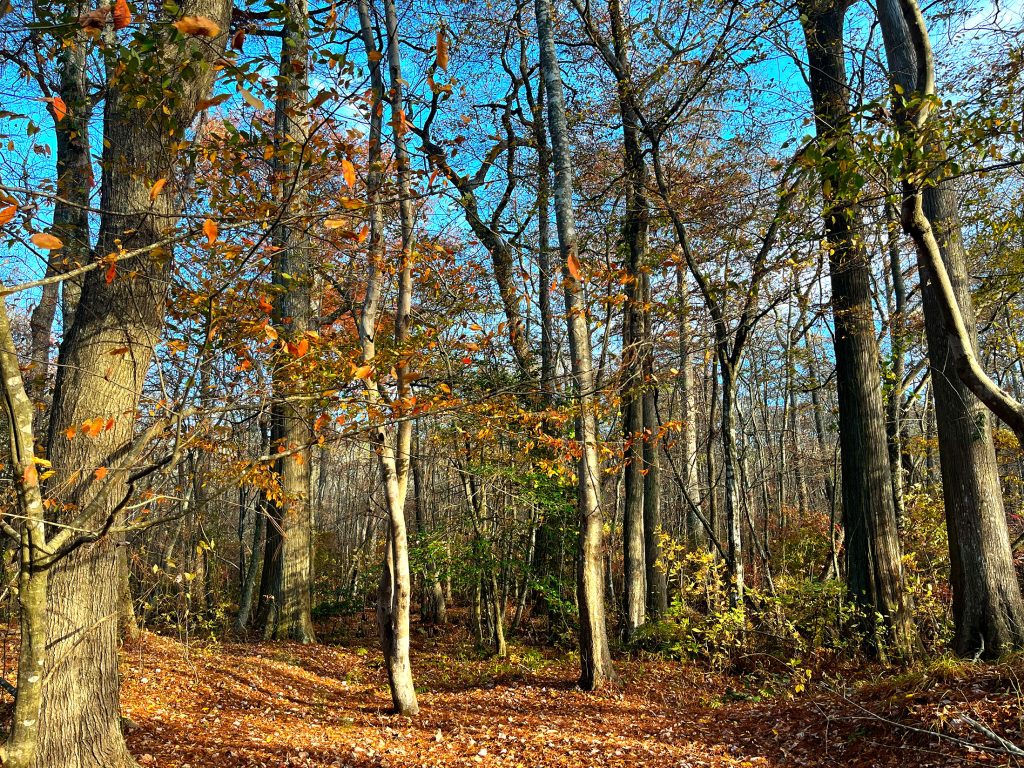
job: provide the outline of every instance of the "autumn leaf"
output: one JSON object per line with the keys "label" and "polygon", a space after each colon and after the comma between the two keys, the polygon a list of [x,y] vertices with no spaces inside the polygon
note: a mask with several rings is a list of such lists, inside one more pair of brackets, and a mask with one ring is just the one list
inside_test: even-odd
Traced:
{"label": "autumn leaf", "polygon": [[342,198],[338,201],[342,207],[349,210],[357,210],[364,207],[363,201],[351,198]]}
{"label": "autumn leaf", "polygon": [[272,310],[272,304],[265,295],[260,295],[258,302],[260,309],[264,312],[269,314]]}
{"label": "autumn leaf", "polygon": [[222,93],[207,99],[200,100],[197,105],[197,111],[205,110],[211,107],[220,105],[230,98],[230,94]]}
{"label": "autumn leaf", "polygon": [[81,14],[78,19],[79,25],[84,29],[94,32],[101,30],[105,24],[110,11],[110,7],[105,5],[90,12]]}
{"label": "autumn leaf", "polygon": [[255,109],[262,111],[266,109],[265,104],[248,90],[244,88],[239,88],[239,92],[246,103]]}
{"label": "autumn leaf", "polygon": [[294,347],[296,347],[295,356],[299,357],[303,357],[308,353],[309,347],[309,340],[306,338],[301,338]]}
{"label": "autumn leaf", "polygon": [[202,230],[207,239],[209,245],[211,245],[215,243],[217,239],[219,230],[217,223],[208,217],[204,222]]}
{"label": "autumn leaf", "polygon": [[162,177],[153,184],[149,191],[149,196],[150,202],[155,202],[156,198],[160,195],[166,183],[167,179]]}
{"label": "autumn leaf", "polygon": [[363,243],[367,238],[369,234],[369,227],[364,224],[360,229],[357,235],[357,243]]}
{"label": "autumn leaf", "polygon": [[220,34],[220,27],[210,18],[203,16],[185,16],[172,24],[182,34],[187,35],[213,38]]}
{"label": "autumn leaf", "polygon": [[94,438],[98,436],[103,429],[104,420],[100,417],[87,420],[82,423],[82,431],[89,437]]}
{"label": "autumn leaf", "polygon": [[12,221],[16,213],[18,207],[15,205],[10,205],[0,210],[0,226],[4,226]]}
{"label": "autumn leaf", "polygon": [[70,440],[74,438],[77,433],[77,428],[74,426],[70,426],[72,427],[67,428],[64,433],[67,439]]}
{"label": "autumn leaf", "polygon": [[264,329],[266,337],[270,340],[276,340],[280,337],[277,331],[271,324],[267,324]]}
{"label": "autumn leaf", "polygon": [[242,51],[247,32],[243,29],[239,29],[232,38],[231,48],[237,51]]}
{"label": "autumn leaf", "polygon": [[31,242],[40,248],[48,250],[57,250],[63,247],[63,241],[54,235],[47,233],[35,233],[30,238]]}
{"label": "autumn leaf", "polygon": [[447,71],[449,60],[449,51],[447,37],[443,27],[437,31],[436,38],[436,56],[437,66],[442,70]]}
{"label": "autumn leaf", "polygon": [[369,378],[372,373],[372,366],[368,364],[356,367],[353,373],[354,378],[365,380]]}
{"label": "autumn leaf", "polygon": [[108,472],[108,468],[104,466],[100,466],[94,471],[94,475],[96,480],[103,480],[107,476]]}
{"label": "autumn leaf", "polygon": [[581,277],[580,264],[575,253],[570,253],[568,257],[566,265],[569,273],[575,280],[580,281]]}
{"label": "autumn leaf", "polygon": [[112,283],[115,278],[116,274],[116,264],[112,263],[106,271],[104,277],[106,283],[108,284]]}
{"label": "autumn leaf", "polygon": [[113,26],[115,30],[119,30],[130,25],[132,18],[132,14],[126,0],[116,0],[112,14]]}
{"label": "autumn leaf", "polygon": [[38,480],[38,473],[34,464],[28,464],[25,468],[22,477],[22,481],[23,485],[31,486],[36,484]]}
{"label": "autumn leaf", "polygon": [[342,159],[341,164],[343,177],[346,183],[350,187],[354,187],[356,182],[356,172],[353,163],[347,159]]}
{"label": "autumn leaf", "polygon": [[324,226],[328,229],[337,229],[345,226],[347,222],[346,219],[338,217],[330,217],[324,220]]}
{"label": "autumn leaf", "polygon": [[67,106],[63,99],[59,96],[54,96],[50,101],[52,111],[56,122],[60,122],[67,116]]}
{"label": "autumn leaf", "polygon": [[380,61],[383,57],[381,51],[373,50],[375,51],[370,51],[367,55],[368,60],[372,63],[376,63]]}

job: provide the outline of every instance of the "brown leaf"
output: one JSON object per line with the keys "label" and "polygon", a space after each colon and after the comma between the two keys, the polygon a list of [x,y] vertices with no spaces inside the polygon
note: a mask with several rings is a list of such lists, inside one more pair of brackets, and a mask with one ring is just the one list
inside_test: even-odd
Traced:
{"label": "brown leaf", "polygon": [[437,66],[442,70],[447,71],[449,60],[449,50],[447,37],[443,27],[437,31],[436,38],[436,56]]}

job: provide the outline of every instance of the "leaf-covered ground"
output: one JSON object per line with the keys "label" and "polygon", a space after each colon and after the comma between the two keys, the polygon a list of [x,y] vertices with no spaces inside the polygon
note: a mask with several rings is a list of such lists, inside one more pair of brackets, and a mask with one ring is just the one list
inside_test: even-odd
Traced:
{"label": "leaf-covered ground", "polygon": [[[148,633],[123,648],[123,706],[130,747],[143,767],[180,768],[395,766],[655,766],[897,766],[1014,765],[1017,761],[993,740],[961,717],[963,713],[1018,745],[1024,743],[1015,672],[1022,666],[941,665],[863,684],[843,695],[813,683],[801,694],[765,691],[764,685],[744,687],[743,678],[707,674],[696,664],[646,660],[618,662],[623,688],[591,695],[574,689],[574,657],[515,648],[509,661],[481,658],[463,638],[418,636],[413,654],[422,714],[410,719],[388,715],[389,698],[370,619],[366,619],[339,644],[308,646],[282,644],[184,643]],[[904,726],[946,734],[945,739]]]}

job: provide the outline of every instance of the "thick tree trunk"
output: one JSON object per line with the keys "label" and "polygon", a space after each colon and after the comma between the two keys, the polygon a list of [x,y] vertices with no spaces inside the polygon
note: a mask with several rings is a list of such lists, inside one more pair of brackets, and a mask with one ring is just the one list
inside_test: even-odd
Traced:
{"label": "thick tree trunk", "polygon": [[[952,182],[946,180],[924,186],[919,203],[924,222],[912,217],[910,223],[921,223],[920,231],[911,231],[918,248],[920,277],[935,410],[950,556],[955,633],[954,648],[959,655],[995,657],[1024,644],[1024,604],[1014,566],[988,412],[958,374],[958,358],[951,345],[942,302],[948,297],[954,299],[971,349],[977,349],[977,334],[966,252],[962,241],[958,197]],[[881,0],[878,10],[892,80],[908,94],[918,92],[919,57],[905,17],[905,0]],[[938,256],[946,271],[950,296],[944,296],[930,258]],[[930,149],[940,165],[945,159],[945,146],[934,142]],[[929,222],[934,239],[925,244],[924,224]],[[932,243],[939,252],[929,254],[927,249]]]}
{"label": "thick tree trunk", "polygon": [[[847,0],[802,0],[799,5],[808,51],[811,90],[818,140],[825,158],[822,164],[823,214],[829,250],[842,465],[843,522],[846,542],[848,593],[862,611],[872,648],[883,654],[888,639],[899,654],[910,656],[918,645],[903,573],[892,490],[879,371],[879,350],[874,325],[869,262],[861,232],[859,192],[851,186],[849,174],[840,170],[846,158],[855,155],[850,128],[849,92],[845,67],[843,31]],[[885,638],[876,637],[874,615],[881,616]]]}
{"label": "thick tree trunk", "polygon": [[572,198],[573,182],[564,90],[555,48],[552,14],[550,0],[536,0],[535,5],[542,71],[547,94],[548,120],[553,159],[555,209],[566,296],[567,318],[573,374],[578,399],[577,438],[581,444],[581,456],[578,466],[578,498],[580,521],[577,572],[577,598],[579,611],[581,676],[579,685],[585,690],[594,690],[616,679],[608,643],[604,599],[603,522],[600,481],[601,471],[598,454],[592,350],[582,284],[574,272],[578,272],[578,249]]}
{"label": "thick tree trunk", "polygon": [[[108,284],[101,269],[87,274],[74,320],[61,345],[48,444],[55,476],[53,487],[68,489],[61,499],[80,509],[93,498],[92,473],[131,442],[143,382],[163,325],[166,277],[170,264],[170,245],[132,261],[132,274],[120,273]],[[132,764],[120,729],[117,658],[117,591],[115,541],[108,537],[78,549],[51,569],[49,588],[49,658],[61,660],[44,678],[37,768],[119,768]],[[175,154],[168,149],[192,120],[199,100],[208,96],[213,79],[212,62],[223,50],[224,36],[198,43],[160,45],[147,56],[170,73],[179,72],[181,54],[194,58],[192,79],[175,78],[176,100],[170,115],[157,108],[140,111],[131,83],[112,70],[105,105],[99,252],[114,253],[118,248],[135,249],[161,243],[174,228],[178,213],[178,187],[174,178]],[[223,0],[198,0],[183,5],[182,12],[207,16],[227,30],[230,4]],[[124,493],[126,479],[120,471],[106,479],[111,492],[87,526],[99,528]],[[112,427],[95,438],[67,439],[66,431],[94,418],[113,419]],[[149,191],[155,180],[168,179],[164,192],[151,201]]]}
{"label": "thick tree trunk", "polygon": [[[263,598],[272,597],[275,609],[259,611],[258,626],[264,636],[307,643],[315,642],[311,613],[312,585],[311,413],[303,386],[302,361],[294,352],[311,328],[311,245],[302,228],[279,223],[274,230],[273,280],[276,291],[273,304],[272,320],[286,346],[278,351],[273,372],[273,389],[271,450],[285,454],[275,462],[275,471],[280,480],[282,498],[271,505],[270,511],[279,529],[274,553],[271,590]],[[275,120],[274,176],[283,222],[302,215],[307,205],[304,167],[310,160],[305,155],[310,124],[304,110],[308,95],[308,9],[306,0],[288,0],[283,30]]]}

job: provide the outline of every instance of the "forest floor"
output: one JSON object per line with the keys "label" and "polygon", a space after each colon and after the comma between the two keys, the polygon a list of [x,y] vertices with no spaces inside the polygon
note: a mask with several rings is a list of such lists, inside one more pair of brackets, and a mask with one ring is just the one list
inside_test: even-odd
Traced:
{"label": "forest floor", "polygon": [[123,709],[130,747],[143,768],[239,768],[308,766],[316,768],[450,766],[628,766],[696,768],[700,766],[903,766],[1013,765],[1024,761],[979,728],[987,727],[1016,744],[1024,744],[1024,709],[1016,676],[1024,677],[1024,661],[995,665],[943,662],[888,676],[877,671],[842,694],[813,681],[797,694],[790,675],[761,672],[745,676],[708,673],[697,664],[648,659],[616,661],[623,687],[590,695],[575,689],[576,657],[513,645],[509,660],[484,659],[464,634],[449,631],[442,637],[415,636],[413,661],[422,713],[411,719],[388,715],[389,695],[369,613],[321,645],[190,642],[145,633],[123,649]]}

